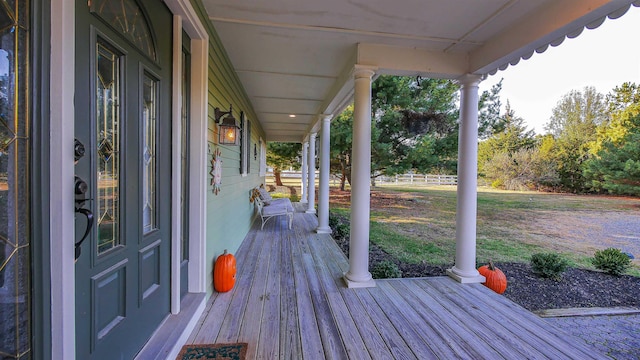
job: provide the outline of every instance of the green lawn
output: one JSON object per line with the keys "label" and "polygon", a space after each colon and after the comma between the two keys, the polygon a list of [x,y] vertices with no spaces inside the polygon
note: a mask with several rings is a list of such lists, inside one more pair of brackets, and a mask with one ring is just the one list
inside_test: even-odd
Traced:
{"label": "green lawn", "polygon": [[[478,195],[477,240],[477,259],[480,264],[490,259],[497,262],[529,262],[531,255],[537,252],[559,252],[575,267],[594,269],[590,261],[597,243],[590,243],[590,237],[579,232],[589,227],[589,217],[612,216],[619,214],[630,214],[640,220],[640,199],[614,197],[502,191],[493,189],[479,189]],[[456,194],[455,187],[374,187],[372,195],[370,240],[403,261],[412,262],[424,262],[437,265],[454,263],[455,255],[455,232]],[[348,214],[350,204],[333,196],[331,206],[333,212]],[[634,260],[634,268],[629,272],[640,276],[640,260]],[[579,216],[588,219],[579,221]]]}

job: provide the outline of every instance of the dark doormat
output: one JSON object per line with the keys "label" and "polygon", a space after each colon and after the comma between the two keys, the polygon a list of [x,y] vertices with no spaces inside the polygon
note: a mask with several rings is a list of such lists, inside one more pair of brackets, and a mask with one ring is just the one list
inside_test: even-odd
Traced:
{"label": "dark doormat", "polygon": [[204,359],[227,360],[244,360],[247,349],[247,343],[235,343],[231,344],[192,344],[183,346],[176,359],[177,360]]}

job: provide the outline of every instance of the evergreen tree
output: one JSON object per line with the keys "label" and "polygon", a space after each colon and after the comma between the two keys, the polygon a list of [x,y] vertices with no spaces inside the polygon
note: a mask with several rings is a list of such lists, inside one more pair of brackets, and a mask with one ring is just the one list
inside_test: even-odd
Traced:
{"label": "evergreen tree", "polygon": [[300,168],[301,143],[270,142],[267,145],[267,164],[273,168],[276,185],[283,186],[280,175],[282,170],[290,167],[296,169]]}
{"label": "evergreen tree", "polygon": [[578,192],[584,191],[586,183],[583,174],[583,164],[589,157],[589,152],[592,142],[596,140],[596,131],[598,126],[605,122],[607,114],[603,95],[599,93],[592,87],[585,87],[583,92],[573,90],[564,96],[553,109],[550,121],[545,128],[555,137],[555,145],[553,151],[553,156],[556,163],[562,189],[567,191]]}
{"label": "evergreen tree", "polygon": [[331,137],[330,141],[331,155],[330,167],[333,174],[338,174],[341,180],[340,189],[344,191],[346,182],[350,183],[351,169],[352,130],[353,122],[353,105],[350,105],[337,117],[331,121]]}
{"label": "evergreen tree", "polygon": [[516,115],[509,102],[506,103],[505,115],[501,116],[499,121],[503,126],[502,130],[496,133],[488,139],[479,143],[478,152],[478,157],[479,173],[483,173],[485,164],[490,161],[496,156],[500,154],[512,154],[522,149],[531,149],[535,144],[534,131],[527,128],[524,123],[524,119]]}
{"label": "evergreen tree", "polygon": [[591,159],[586,163],[585,171],[585,177],[591,181],[591,185],[594,190],[605,190],[611,193],[627,195],[640,196],[640,114],[629,119],[627,131],[623,138],[616,142],[609,140],[603,142],[602,147],[595,157]]}
{"label": "evergreen tree", "polygon": [[499,94],[502,88],[502,84],[503,78],[500,81],[492,86],[490,90],[486,90],[480,95],[479,104],[479,116],[478,121],[479,125],[478,130],[478,137],[481,141],[489,138],[494,134],[502,132],[505,126],[504,119],[500,114],[502,104]]}

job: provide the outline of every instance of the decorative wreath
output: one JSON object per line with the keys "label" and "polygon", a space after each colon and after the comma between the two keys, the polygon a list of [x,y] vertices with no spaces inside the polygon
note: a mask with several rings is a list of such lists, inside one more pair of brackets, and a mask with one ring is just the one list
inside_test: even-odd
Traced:
{"label": "decorative wreath", "polygon": [[222,159],[220,150],[217,147],[213,153],[211,161],[211,168],[210,175],[212,176],[211,183],[213,193],[216,195],[220,192],[221,188],[222,170]]}

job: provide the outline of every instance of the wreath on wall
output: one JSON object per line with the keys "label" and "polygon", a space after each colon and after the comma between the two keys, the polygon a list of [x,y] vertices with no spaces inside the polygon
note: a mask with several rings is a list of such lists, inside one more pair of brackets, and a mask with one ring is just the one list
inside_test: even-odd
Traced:
{"label": "wreath on wall", "polygon": [[222,169],[222,160],[220,148],[216,148],[213,153],[211,161],[211,166],[210,175],[212,176],[211,181],[212,190],[215,195],[219,193],[221,189]]}

